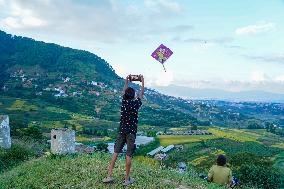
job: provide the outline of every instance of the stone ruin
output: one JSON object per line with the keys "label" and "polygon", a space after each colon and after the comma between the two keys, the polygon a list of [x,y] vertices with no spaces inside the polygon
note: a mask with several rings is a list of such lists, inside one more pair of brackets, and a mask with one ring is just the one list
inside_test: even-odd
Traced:
{"label": "stone ruin", "polygon": [[7,115],[0,115],[0,147],[5,148],[3,149],[7,149],[11,148],[11,140],[10,131],[9,120],[9,116]]}
{"label": "stone ruin", "polygon": [[73,130],[67,129],[63,128],[65,129],[52,129],[51,132],[51,153],[58,155],[72,154],[75,153],[75,131]]}

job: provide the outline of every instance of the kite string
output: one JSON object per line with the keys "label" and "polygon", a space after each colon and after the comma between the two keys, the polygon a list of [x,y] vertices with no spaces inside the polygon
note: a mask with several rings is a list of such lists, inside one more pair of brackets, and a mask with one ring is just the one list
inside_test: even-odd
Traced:
{"label": "kite string", "polygon": [[162,64],[163,67],[165,72],[166,72],[166,70],[164,64]]}

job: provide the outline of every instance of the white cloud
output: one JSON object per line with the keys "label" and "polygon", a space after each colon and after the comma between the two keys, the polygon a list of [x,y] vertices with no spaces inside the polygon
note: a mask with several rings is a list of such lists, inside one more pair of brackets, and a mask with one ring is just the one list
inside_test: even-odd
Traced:
{"label": "white cloud", "polygon": [[262,55],[264,54],[258,55],[244,55],[244,57],[254,60],[265,62],[272,63],[282,63],[283,65],[284,61],[284,54],[282,53],[283,54],[279,53],[281,54],[266,54]]}
{"label": "white cloud", "polygon": [[4,5],[5,5],[5,0],[0,0],[0,7]]}
{"label": "white cloud", "polygon": [[116,73],[120,76],[124,78],[128,75],[129,75],[124,67],[119,64],[115,64],[112,66]]}
{"label": "white cloud", "polygon": [[267,22],[261,22],[263,23],[259,23],[254,25],[249,25],[244,27],[238,28],[235,30],[235,34],[240,35],[245,35],[256,34],[263,33],[271,31],[275,29],[275,23]]}
{"label": "white cloud", "polygon": [[270,79],[264,72],[260,71],[253,71],[251,75],[251,80],[254,82],[262,82],[266,81]]}
{"label": "white cloud", "polygon": [[275,81],[279,82],[284,83],[284,75],[280,75],[279,77],[278,75],[275,79]]}
{"label": "white cloud", "polygon": [[174,73],[172,71],[168,70],[166,71],[168,72],[162,71],[160,71],[157,75],[153,76],[148,76],[150,75],[145,76],[147,77],[147,85],[150,86],[167,86],[171,84],[174,80]]}
{"label": "white cloud", "polygon": [[14,1],[12,2],[9,3],[11,4],[4,4],[6,8],[10,10],[10,15],[7,17],[1,20],[0,21],[0,27],[2,27],[10,30],[17,29],[24,29],[38,27],[46,25],[46,22],[43,20],[35,16],[33,11],[30,9],[22,7]]}
{"label": "white cloud", "polygon": [[182,8],[180,4],[172,0],[144,0],[145,5],[149,8],[150,8],[154,11],[158,12],[165,11],[169,11],[173,12],[178,13],[182,11]]}
{"label": "white cloud", "polygon": [[[80,1],[68,0],[64,1],[50,0],[15,0],[8,1],[4,7],[6,13],[4,18],[0,19],[0,27],[10,33],[26,35],[24,33],[38,33],[44,36],[51,35],[55,38],[76,39],[79,35],[81,40],[92,40],[95,42],[109,43],[125,41],[133,41],[142,42],[149,41],[156,38],[156,36],[160,35],[160,31],[167,32],[186,31],[193,28],[189,25],[177,25],[169,24],[168,19],[176,18],[177,13],[181,10],[181,6],[176,2],[168,0],[148,1],[141,5],[114,0],[96,1]],[[153,28],[157,28],[154,32],[149,33]],[[164,19],[166,15],[167,19]]]}

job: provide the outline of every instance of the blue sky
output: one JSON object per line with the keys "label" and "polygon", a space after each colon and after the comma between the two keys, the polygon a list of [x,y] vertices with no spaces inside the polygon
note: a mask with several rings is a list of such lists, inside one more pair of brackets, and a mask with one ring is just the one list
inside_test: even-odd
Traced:
{"label": "blue sky", "polygon": [[[145,74],[147,85],[152,87],[159,86],[166,86],[172,84],[200,88],[213,88],[233,91],[254,90],[261,90],[280,93],[284,93],[284,0],[241,0],[237,1],[219,0],[131,0],[56,0],[0,0],[0,29],[12,34],[28,36],[36,39],[90,51],[97,54],[108,61],[115,69],[119,75],[124,76],[128,74]],[[165,64],[167,71],[165,74],[161,65],[149,55],[162,43],[172,49],[174,53]]]}

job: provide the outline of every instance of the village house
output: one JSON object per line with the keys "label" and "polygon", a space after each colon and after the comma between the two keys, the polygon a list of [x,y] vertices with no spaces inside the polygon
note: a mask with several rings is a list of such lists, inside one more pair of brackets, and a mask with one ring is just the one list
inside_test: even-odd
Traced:
{"label": "village house", "polygon": [[187,167],[185,162],[180,162],[179,161],[178,166],[179,173],[183,173],[187,171]]}
{"label": "village house", "polygon": [[159,160],[161,161],[166,159],[167,158],[167,154],[163,153],[159,153],[155,155],[154,158],[154,159]]}
{"label": "village house", "polygon": [[152,156],[153,156],[157,153],[161,151],[164,147],[161,146],[157,148],[148,153],[147,154],[147,155]]}
{"label": "village house", "polygon": [[63,82],[65,83],[70,81],[70,78],[68,77],[64,78],[62,78]]}
{"label": "village house", "polygon": [[178,151],[182,151],[184,149],[183,145],[175,145],[175,149]]}
{"label": "village house", "polygon": [[176,147],[174,145],[170,145],[165,148],[161,150],[161,152],[166,153],[170,151]]}

